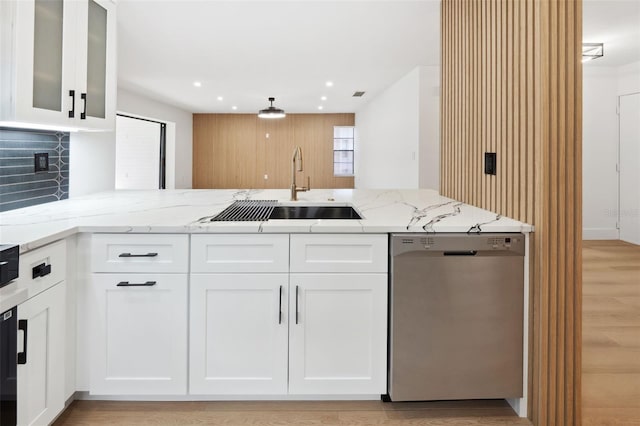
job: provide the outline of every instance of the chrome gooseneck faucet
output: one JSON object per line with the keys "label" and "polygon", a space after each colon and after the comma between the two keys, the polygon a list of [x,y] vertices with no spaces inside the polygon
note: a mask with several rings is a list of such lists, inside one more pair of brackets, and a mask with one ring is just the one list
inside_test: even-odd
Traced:
{"label": "chrome gooseneck faucet", "polygon": [[[291,182],[291,201],[297,201],[297,192],[304,192],[310,190],[310,179],[311,178],[307,177],[307,187],[297,187],[296,182],[296,171],[303,171],[303,164],[302,151],[300,146],[296,146],[293,152],[292,157],[292,166],[291,173],[292,177]],[[298,162],[297,170],[296,167],[296,158]]]}

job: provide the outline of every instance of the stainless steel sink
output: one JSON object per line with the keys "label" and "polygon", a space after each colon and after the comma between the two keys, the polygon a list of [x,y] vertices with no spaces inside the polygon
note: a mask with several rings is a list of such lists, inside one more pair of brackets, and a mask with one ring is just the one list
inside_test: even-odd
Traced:
{"label": "stainless steel sink", "polygon": [[323,219],[347,219],[358,220],[362,217],[350,206],[276,206],[269,217],[269,219],[306,219],[310,220]]}

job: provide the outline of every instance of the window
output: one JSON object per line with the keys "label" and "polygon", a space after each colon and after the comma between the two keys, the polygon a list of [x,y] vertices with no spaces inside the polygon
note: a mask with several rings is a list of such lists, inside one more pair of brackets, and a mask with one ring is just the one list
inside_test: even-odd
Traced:
{"label": "window", "polygon": [[350,126],[334,126],[334,176],[354,176],[354,127]]}

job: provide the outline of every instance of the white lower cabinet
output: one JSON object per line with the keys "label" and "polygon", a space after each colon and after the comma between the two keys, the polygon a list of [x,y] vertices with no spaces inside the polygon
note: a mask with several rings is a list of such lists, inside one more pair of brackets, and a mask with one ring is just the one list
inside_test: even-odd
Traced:
{"label": "white lower cabinet", "polygon": [[18,426],[43,425],[50,424],[64,408],[65,400],[64,394],[65,376],[65,282],[63,281],[34,296],[18,306],[19,333],[18,342],[17,390],[18,394],[17,420]]}
{"label": "white lower cabinet", "polygon": [[230,394],[287,394],[288,274],[237,274],[191,274],[190,290],[190,393],[215,395]]}
{"label": "white lower cabinet", "polygon": [[289,374],[289,394],[381,394],[386,392],[387,312],[387,274],[333,274],[320,273],[316,274],[290,274]]}
{"label": "white lower cabinet", "polygon": [[386,393],[387,309],[387,235],[236,235],[193,235],[191,240],[189,393],[193,394],[214,395],[372,395]]}
{"label": "white lower cabinet", "polygon": [[[89,390],[92,395],[263,395],[378,395],[386,392],[387,312],[386,235],[340,235],[236,234],[177,236],[114,235],[92,237],[92,270],[88,305],[90,313]],[[190,237],[190,260],[188,264],[185,244]]]}
{"label": "white lower cabinet", "polygon": [[166,394],[175,395],[186,394],[187,386],[187,302],[188,286],[186,274],[93,274],[91,288],[92,311],[91,338],[92,342],[90,376],[90,393],[98,395],[153,395]]}

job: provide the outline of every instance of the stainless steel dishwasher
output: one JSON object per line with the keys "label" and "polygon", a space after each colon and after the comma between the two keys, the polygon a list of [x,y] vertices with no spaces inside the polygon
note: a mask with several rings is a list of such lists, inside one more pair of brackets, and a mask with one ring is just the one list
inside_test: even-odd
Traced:
{"label": "stainless steel dishwasher", "polygon": [[525,237],[521,234],[423,234],[392,234],[390,242],[391,262],[388,399],[395,401],[479,399],[521,397],[523,389],[523,300]]}

